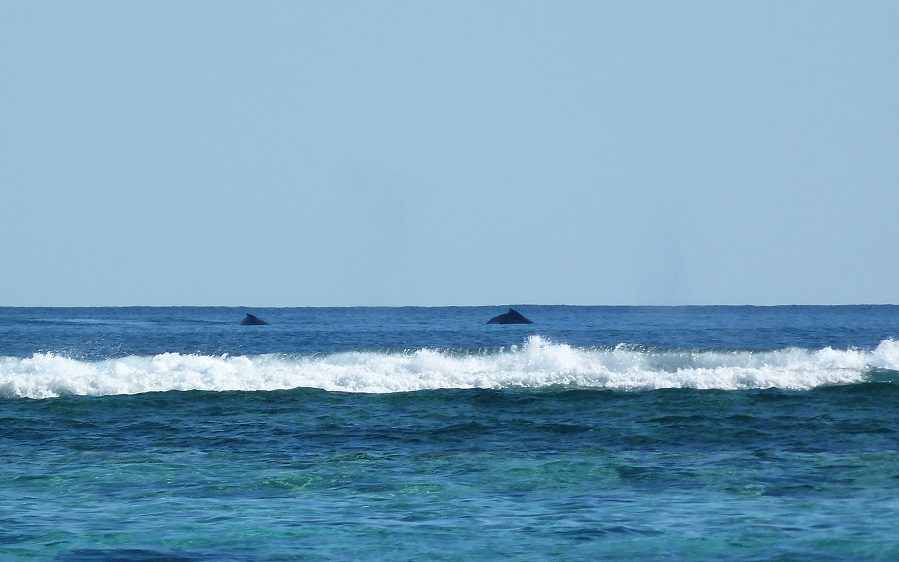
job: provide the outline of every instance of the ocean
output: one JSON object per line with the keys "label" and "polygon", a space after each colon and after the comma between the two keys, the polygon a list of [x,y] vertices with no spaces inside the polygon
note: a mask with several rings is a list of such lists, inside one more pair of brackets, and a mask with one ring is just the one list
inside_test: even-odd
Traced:
{"label": "ocean", "polygon": [[[899,547],[899,306],[654,307],[521,306],[516,308],[534,324],[485,324],[506,307],[376,308],[0,308],[0,560],[379,560],[566,559],[897,560]],[[247,312],[270,322],[256,327],[239,324]]]}

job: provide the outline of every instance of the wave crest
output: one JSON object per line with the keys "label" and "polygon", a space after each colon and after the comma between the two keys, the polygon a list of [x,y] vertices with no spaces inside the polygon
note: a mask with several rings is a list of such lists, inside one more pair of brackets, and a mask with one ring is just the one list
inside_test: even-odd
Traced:
{"label": "wave crest", "polygon": [[0,395],[10,397],[47,398],[68,395],[110,395],[181,390],[232,391],[263,391],[308,387],[334,391],[380,393],[450,388],[535,388],[559,385],[616,390],[646,390],[668,388],[718,389],[727,390],[777,388],[804,390],[822,386],[865,382],[867,372],[873,369],[899,370],[899,342],[885,339],[874,350],[802,349],[795,348],[765,352],[651,351],[620,345],[612,349],[581,349],[532,335],[523,346],[491,353],[461,354],[425,348],[403,353],[350,352],[319,356],[260,355],[256,356],[210,356],[167,353],[151,356],[134,356],[90,362],[49,354],[36,354],[29,358],[0,357]]}

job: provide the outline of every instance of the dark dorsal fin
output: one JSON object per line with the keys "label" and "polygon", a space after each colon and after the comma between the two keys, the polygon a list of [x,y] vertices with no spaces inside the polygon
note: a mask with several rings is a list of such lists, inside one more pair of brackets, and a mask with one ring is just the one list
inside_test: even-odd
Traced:
{"label": "dark dorsal fin", "polygon": [[507,312],[491,318],[487,323],[490,324],[529,324],[534,322],[527,318],[517,311],[510,307]]}
{"label": "dark dorsal fin", "polygon": [[247,313],[245,317],[241,322],[242,325],[265,325],[269,324],[269,323],[256,316],[252,314]]}

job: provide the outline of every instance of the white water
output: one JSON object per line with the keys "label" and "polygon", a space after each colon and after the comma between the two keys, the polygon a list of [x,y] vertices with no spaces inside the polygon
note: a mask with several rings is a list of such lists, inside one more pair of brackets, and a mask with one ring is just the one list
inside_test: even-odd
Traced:
{"label": "white water", "polygon": [[169,353],[152,356],[135,356],[91,362],[81,361],[51,354],[36,354],[29,358],[0,357],[0,397],[50,398],[65,395],[114,395],[175,390],[244,391],[310,387],[333,391],[378,393],[450,388],[471,388],[542,387],[556,385],[617,390],[646,390],[666,388],[721,389],[727,390],[773,388],[804,390],[820,386],[864,382],[866,372],[873,368],[899,370],[899,342],[885,339],[875,350],[789,349],[766,352],[652,352],[620,346],[614,349],[581,349],[531,336],[525,345],[496,353],[463,355],[427,349],[401,353],[353,352],[318,356],[204,356]]}

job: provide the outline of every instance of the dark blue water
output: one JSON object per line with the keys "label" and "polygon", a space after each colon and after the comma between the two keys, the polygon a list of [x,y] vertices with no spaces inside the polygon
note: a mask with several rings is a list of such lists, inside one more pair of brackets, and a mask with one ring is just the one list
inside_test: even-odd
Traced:
{"label": "dark blue water", "polygon": [[498,308],[253,309],[269,326],[239,326],[244,308],[0,309],[0,559],[148,559],[203,560],[560,558],[727,559],[899,559],[899,307],[519,307],[535,324],[508,326],[483,324]]}
{"label": "dark blue water", "polygon": [[[826,347],[873,347],[886,338],[899,336],[899,306],[657,307],[607,307],[528,306],[517,308],[538,320],[534,325],[485,325],[485,320],[506,310],[498,307],[384,308],[296,308],[248,309],[197,307],[160,308],[142,307],[116,308],[0,308],[3,354],[24,357],[40,351],[92,359],[171,352],[208,354],[325,353],[353,350],[399,350],[423,347],[468,350],[522,344],[523,334],[536,334],[576,346],[613,346],[624,343],[660,348],[762,350],[792,347],[814,349]],[[263,329],[241,327],[238,323],[250,311],[272,323]]]}

